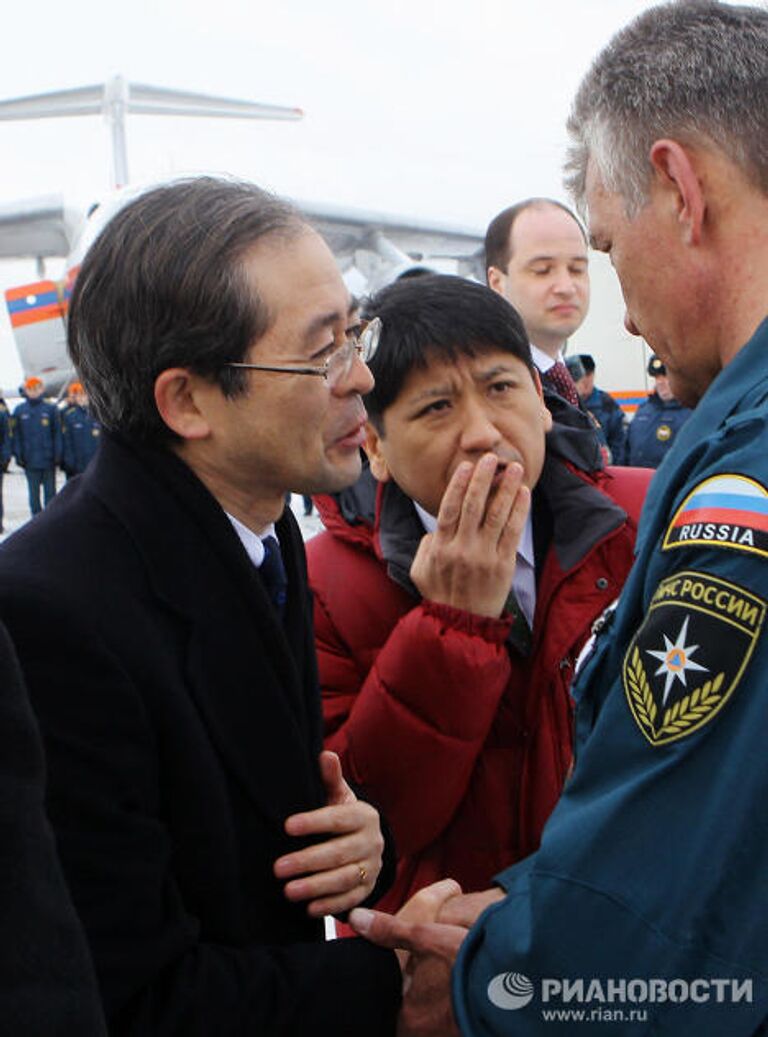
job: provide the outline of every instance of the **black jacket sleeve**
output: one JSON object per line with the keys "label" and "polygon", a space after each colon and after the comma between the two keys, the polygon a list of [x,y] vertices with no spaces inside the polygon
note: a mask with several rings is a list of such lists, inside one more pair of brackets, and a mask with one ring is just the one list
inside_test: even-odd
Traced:
{"label": "black jacket sleeve", "polygon": [[62,874],[53,837],[44,809],[44,765],[40,739],[11,642],[4,627],[0,625],[0,913],[4,936],[0,944],[0,1030],[14,1037],[40,1037],[44,1034],[60,1037],[102,1037],[106,1032],[89,950]]}

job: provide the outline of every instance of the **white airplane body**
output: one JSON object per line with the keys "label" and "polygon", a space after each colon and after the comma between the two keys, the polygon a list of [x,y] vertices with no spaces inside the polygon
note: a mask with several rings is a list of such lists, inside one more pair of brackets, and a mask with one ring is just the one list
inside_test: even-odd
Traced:
{"label": "white airplane body", "polygon": [[[33,199],[0,207],[0,258],[31,258],[37,261],[39,280],[8,289],[4,295],[24,375],[41,376],[49,392],[56,393],[73,374],[66,348],[66,314],[71,288],[86,250],[114,213],[147,185],[129,186],[124,129],[125,113],[199,115],[218,117],[299,119],[301,110],[132,84],[117,76],[107,84],[0,102],[0,120],[103,113],[111,127],[114,191],[90,209],[85,217],[67,208],[61,196]],[[481,230],[335,206],[295,201],[328,242],[351,291],[357,295],[380,287],[408,269],[419,267],[483,279],[483,234]],[[592,352],[598,366],[597,383],[613,392],[626,411],[632,412],[647,392],[646,347],[623,332],[621,299],[614,273],[599,255],[592,263],[592,309],[585,323],[569,343],[569,352]],[[44,277],[45,259],[65,258],[64,276],[58,281]]]}

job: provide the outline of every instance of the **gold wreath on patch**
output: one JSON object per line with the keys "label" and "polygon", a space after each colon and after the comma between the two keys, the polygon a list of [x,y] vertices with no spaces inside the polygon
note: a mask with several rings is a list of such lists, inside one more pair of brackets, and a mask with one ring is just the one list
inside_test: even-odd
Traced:
{"label": "gold wreath on patch", "polygon": [[765,619],[766,602],[740,586],[701,572],[685,571],[666,578],[657,588],[643,622],[630,643],[622,667],[623,686],[630,710],[643,735],[653,746],[660,746],[693,734],[716,716],[734,693],[747,667]]}

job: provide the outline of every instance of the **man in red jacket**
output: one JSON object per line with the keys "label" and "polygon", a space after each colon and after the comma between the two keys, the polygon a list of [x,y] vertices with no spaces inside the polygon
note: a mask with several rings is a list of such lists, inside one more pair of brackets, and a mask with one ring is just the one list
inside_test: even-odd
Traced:
{"label": "man in red jacket", "polygon": [[506,301],[486,287],[456,277],[431,276],[394,283],[370,301],[367,315],[382,321],[380,345],[371,366],[377,385],[366,399],[369,468],[349,491],[316,499],[327,530],[307,545],[328,746],[340,754],[345,770],[381,808],[391,823],[400,857],[397,883],[382,905],[393,911],[418,889],[443,876],[455,877],[466,891],[485,889],[493,874],[534,850],[570,767],[572,707],[569,690],[576,662],[596,620],[617,598],[632,561],[637,517],[651,473],[633,469],[602,469],[593,433],[584,415],[555,396],[544,398],[521,319]]}

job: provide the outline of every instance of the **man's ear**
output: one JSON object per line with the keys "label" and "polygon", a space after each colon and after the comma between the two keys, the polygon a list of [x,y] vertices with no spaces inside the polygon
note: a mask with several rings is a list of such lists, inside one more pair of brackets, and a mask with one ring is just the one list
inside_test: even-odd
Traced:
{"label": "man's ear", "polygon": [[689,245],[698,245],[701,241],[706,209],[703,186],[695,167],[695,158],[690,151],[675,140],[661,139],[654,142],[649,153],[649,158],[656,174],[656,182],[659,187],[672,193],[678,222],[682,232],[684,242]]}
{"label": "man's ear", "polygon": [[538,370],[534,367],[531,371],[531,375],[533,379],[536,390],[540,400],[541,414],[543,423],[544,433],[549,432],[552,428],[553,421],[552,416],[544,400],[542,384]]}
{"label": "man's ear", "polygon": [[387,482],[392,478],[381,446],[383,437],[369,420],[366,424],[366,439],[363,446],[369,460],[371,472],[379,482]]}
{"label": "man's ear", "polygon": [[494,266],[487,267],[487,283],[490,288],[499,294],[504,295],[505,284],[507,276],[505,272]]}
{"label": "man's ear", "polygon": [[206,438],[210,433],[210,426],[198,400],[199,376],[183,368],[170,368],[160,373],[155,381],[154,396],[157,408],[163,420],[170,429],[185,440],[194,440]]}

